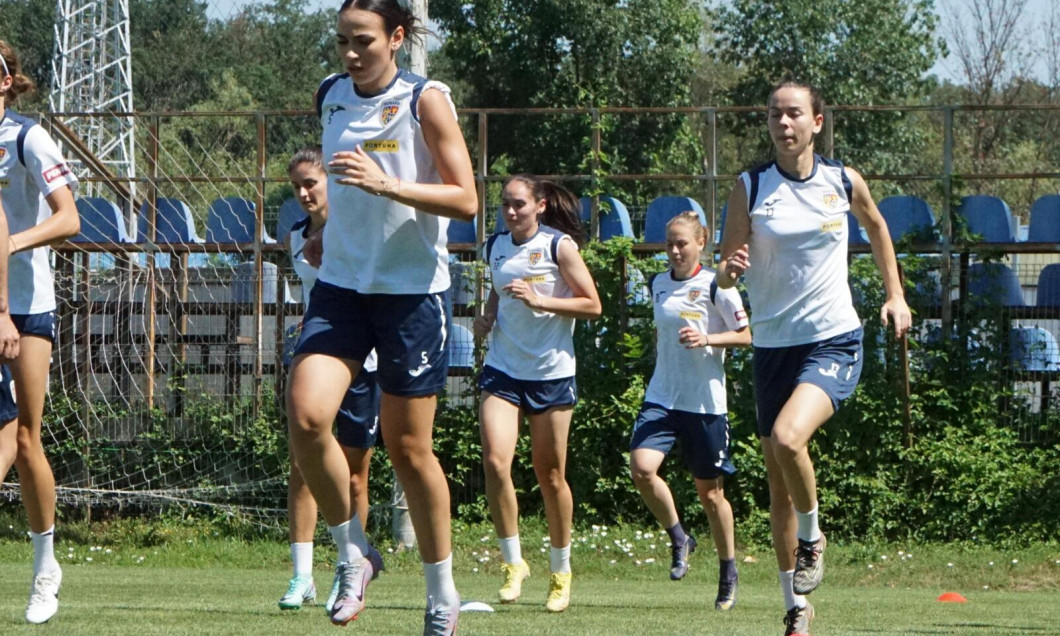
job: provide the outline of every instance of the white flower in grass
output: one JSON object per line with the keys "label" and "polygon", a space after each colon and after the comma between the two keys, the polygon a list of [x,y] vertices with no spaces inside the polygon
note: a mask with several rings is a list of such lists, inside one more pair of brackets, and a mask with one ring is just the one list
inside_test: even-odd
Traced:
{"label": "white flower in grass", "polygon": [[479,541],[484,543],[488,541],[488,536],[483,536]]}
{"label": "white flower in grass", "polygon": [[635,565],[639,566],[643,564],[642,563],[640,560],[635,560]]}
{"label": "white flower in grass", "polygon": [[93,561],[92,557],[85,557],[85,561],[87,562],[91,562]]}
{"label": "white flower in grass", "polygon": [[394,551],[392,547],[388,547],[387,550],[387,552],[392,554]]}
{"label": "white flower in grass", "polygon": [[993,567],[995,565],[993,561],[990,561],[988,564],[988,566]]}
{"label": "white flower in grass", "polygon": [[547,551],[546,548],[543,547],[539,549],[541,553],[545,553]]}
{"label": "white flower in grass", "polygon": [[646,564],[651,564],[655,562],[655,559],[653,558],[648,558],[643,562]]}
{"label": "white flower in grass", "polygon": [[983,586],[983,590],[988,590],[990,589],[989,586],[985,585]]}
{"label": "white flower in grass", "polygon": [[[595,550],[596,548],[597,550],[597,544],[593,543],[594,544],[590,544],[590,548]],[[1060,564],[1060,561],[1058,561],[1058,564]]]}
{"label": "white flower in grass", "polygon": [[867,568],[871,570],[874,569],[874,565],[872,564],[868,564]]}
{"label": "white flower in grass", "polygon": [[1011,563],[1014,565],[1018,564],[1019,562],[1019,560],[1017,559],[1012,559]]}
{"label": "white flower in grass", "polygon": [[473,573],[477,573],[478,572],[478,568],[477,567],[472,569]]}
{"label": "white flower in grass", "polygon": [[609,563],[610,565],[614,565],[616,562],[617,561],[612,559]]}
{"label": "white flower in grass", "polygon": [[112,554],[112,549],[106,549],[105,552],[107,554]]}
{"label": "white flower in grass", "polygon": [[881,555],[880,558],[880,560],[884,561],[888,560],[888,556],[886,555]]}
{"label": "white flower in grass", "polygon": [[899,549],[898,554],[899,556],[903,556],[905,554],[904,551],[900,550]]}
{"label": "white flower in grass", "polygon": [[650,550],[655,550],[656,548],[656,544],[652,543],[654,544],[650,544],[649,547]]}
{"label": "white flower in grass", "polygon": [[948,568],[952,568],[954,567],[954,563],[950,562],[946,564]]}
{"label": "white flower in grass", "polygon": [[478,557],[478,552],[476,551],[472,551],[472,556]]}
{"label": "white flower in grass", "polygon": [[606,537],[607,536],[607,532],[605,531],[603,531],[600,533],[602,537]]}

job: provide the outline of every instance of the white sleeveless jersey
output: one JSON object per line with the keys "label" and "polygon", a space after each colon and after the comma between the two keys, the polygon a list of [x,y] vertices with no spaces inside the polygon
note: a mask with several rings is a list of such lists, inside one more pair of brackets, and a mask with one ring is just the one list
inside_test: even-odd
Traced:
{"label": "white sleeveless jersey", "polygon": [[[36,122],[6,109],[0,121],[0,194],[11,236],[46,221],[52,213],[44,197],[64,186],[75,189],[77,180],[49,135]],[[10,314],[36,314],[56,310],[54,284],[49,259],[50,248],[39,247],[16,254],[10,258],[8,283]]]}
{"label": "white sleeveless jersey", "polygon": [[761,347],[782,347],[816,342],[854,330],[861,324],[854,308],[848,283],[847,244],[847,214],[850,209],[852,185],[840,162],[816,156],[811,176],[801,180],[785,174],[772,162],[740,176],[747,192],[750,216],[749,267],[746,274],[754,345]]}
{"label": "white sleeveless jersey", "polygon": [[701,268],[687,280],[674,280],[672,270],[657,274],[649,281],[657,339],[656,366],[645,395],[645,402],[657,404],[667,409],[704,414],[724,414],[728,413],[724,367],[725,349],[710,347],[689,349],[679,342],[679,330],[687,326],[707,335],[737,330],[748,325],[748,319],[737,289],[721,289],[716,286],[714,269]]}
{"label": "white sleeveless jersey", "polygon": [[[302,284],[303,303],[305,308],[309,306],[311,291],[318,278],[318,269],[308,262],[303,252],[310,219],[306,217],[293,224],[289,237],[289,248],[294,269]],[[374,372],[377,368],[377,355],[374,348],[366,358],[363,367],[366,372]]]}
{"label": "white sleeveless jersey", "polygon": [[[447,240],[448,219],[414,209],[383,196],[375,196],[357,187],[337,184],[337,175],[329,174],[327,188],[330,214],[323,236],[325,256],[320,272],[320,279],[334,285],[368,294],[421,294],[442,292],[449,287]],[[406,182],[441,183],[441,179],[423,135],[416,109],[420,95],[426,89],[439,89],[449,98],[449,87],[400,70],[391,84],[380,95],[368,96],[359,93],[348,75],[332,75],[323,81],[317,93],[317,108],[323,128],[322,145],[325,165],[337,151],[353,151],[358,145],[390,176]]]}
{"label": "white sleeveless jersey", "polygon": [[516,379],[537,381],[567,378],[575,375],[575,361],[573,341],[574,319],[549,312],[533,310],[520,300],[509,297],[502,289],[517,278],[526,281],[540,297],[572,298],[572,291],[559,272],[558,253],[560,240],[571,240],[570,236],[541,224],[537,233],[523,244],[515,244],[508,231],[492,236],[487,243],[485,258],[490,269],[493,288],[499,299],[496,322],[490,334],[488,351],[484,363]]}

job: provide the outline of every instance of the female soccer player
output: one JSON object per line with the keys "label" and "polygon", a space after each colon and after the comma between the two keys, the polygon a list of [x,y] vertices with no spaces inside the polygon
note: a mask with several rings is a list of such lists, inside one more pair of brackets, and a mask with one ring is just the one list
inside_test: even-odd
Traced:
{"label": "female soccer player", "polygon": [[578,199],[561,185],[526,175],[509,178],[503,189],[502,210],[509,230],[490,237],[484,252],[493,285],[484,314],[474,324],[477,336],[491,335],[479,386],[482,393],[480,415],[487,497],[502,552],[505,579],[499,593],[501,602],[511,603],[520,597],[522,582],[531,573],[522,557],[518,529],[518,507],[511,471],[522,415],[528,420],[532,446],[532,461],[544,501],[551,543],[550,584],[546,599],[546,610],[560,613],[569,605],[571,584],[570,545],[573,508],[571,492],[565,476],[567,442],[574,405],[577,399],[573,337],[574,320],[597,318],[602,310],[595,284],[576,247],[582,236]]}
{"label": "female soccer player", "polygon": [[[55,144],[40,125],[7,109],[10,102],[35,89],[32,81],[23,74],[16,52],[4,41],[0,40],[0,112],[0,179],[4,184],[2,199],[9,229],[9,313],[21,336],[18,355],[8,362],[16,391],[12,394],[7,376],[0,394],[0,412],[7,423],[0,432],[0,445],[4,450],[0,478],[10,469],[12,458],[19,475],[22,498],[27,511],[34,550],[34,575],[25,619],[32,623],[44,623],[58,611],[57,597],[62,573],[53,550],[56,495],[54,477],[42,447],[41,427],[54,333],[56,302],[47,246],[77,234],[81,226],[72,191],[77,181]],[[9,423],[17,416],[17,426]],[[17,394],[17,407],[12,403]]]}
{"label": "female soccer player", "polygon": [[674,581],[683,578],[688,568],[688,557],[697,545],[695,539],[683,531],[671,492],[657,471],[677,438],[681,439],[685,463],[692,472],[700,500],[706,513],[720,562],[719,583],[715,609],[730,610],[736,602],[737,578],[732,509],[724,494],[723,477],[736,472],[729,459],[729,432],[724,367],[725,348],[751,345],[751,336],[741,298],[735,289],[718,290],[715,272],[701,266],[701,254],[706,245],[704,228],[694,211],[675,216],[667,225],[666,244],[671,270],[653,276],[649,283],[656,329],[656,365],[632,434],[630,464],[633,480],[652,513],[669,534],[673,558],[670,576]]}
{"label": "female soccer player", "polygon": [[[369,506],[367,485],[370,461],[377,438],[380,394],[376,379],[376,356],[373,350],[366,360],[363,368],[345,394],[336,419],[337,438],[350,468],[350,500],[363,529],[366,523]],[[317,280],[318,268],[306,259],[303,248],[308,237],[322,231],[328,217],[327,192],[327,177],[320,148],[306,148],[297,152],[289,163],[288,174],[298,199],[307,216],[293,226],[286,240],[295,271],[302,283],[304,304],[308,307],[311,290]],[[317,506],[296,465],[292,462],[288,493],[289,533],[293,573],[286,592],[279,602],[279,607],[284,610],[297,609],[316,598],[315,584],[312,578],[313,542],[317,519]],[[381,555],[369,544],[366,556],[372,562],[374,579],[383,568]],[[334,583],[325,608],[330,612],[339,589]]]}
{"label": "female soccer player", "polygon": [[330,173],[327,186],[330,215],[322,233],[323,258],[290,374],[287,405],[292,448],[300,470],[328,524],[339,551],[339,592],[330,617],[335,624],[346,624],[364,608],[364,594],[373,569],[364,556],[368,544],[349,500],[349,466],[330,430],[343,397],[373,347],[378,353],[377,379],[382,390],[380,422],[388,453],[407,496],[427,582],[426,634],[451,634],[456,628],[460,600],[452,578],[448,484],[431,445],[436,395],[446,382],[450,316],[446,297],[449,285],[446,243],[448,218],[470,220],[477,210],[477,196],[469,157],[446,86],[399,70],[395,57],[405,38],[422,32],[410,10],[398,0],[345,0],[339,7],[336,38],[340,56],[348,73],[325,78],[315,95],[323,129],[323,153]]}
{"label": "female soccer player", "polygon": [[808,452],[809,440],[855,389],[862,367],[862,327],[851,300],[847,279],[847,212],[851,211],[866,230],[887,296],[879,314],[884,325],[893,324],[898,337],[910,328],[911,318],[898,277],[895,255],[886,224],[875,205],[863,178],[854,170],[814,154],[814,138],[823,125],[823,101],[814,87],[796,82],[784,82],[773,91],[768,104],[768,129],[776,150],[776,160],[741,175],[729,199],[718,286],[730,288],[745,271],[752,310],[754,384],[757,409],[757,431],[761,439],[769,480],[771,501],[770,520],[786,608],[786,634],[808,634],[814,611],[802,595],[812,592],[822,580],[825,539],[819,528],[815,471]]}

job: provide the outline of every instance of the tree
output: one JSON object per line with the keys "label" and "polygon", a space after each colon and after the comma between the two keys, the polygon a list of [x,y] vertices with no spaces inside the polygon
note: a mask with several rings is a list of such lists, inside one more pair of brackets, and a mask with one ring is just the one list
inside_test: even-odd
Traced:
{"label": "tree", "polygon": [[[729,92],[732,104],[762,106],[774,85],[784,79],[797,79],[818,86],[828,103],[854,105],[915,103],[926,95],[931,84],[924,77],[946,44],[935,36],[937,20],[931,0],[735,0],[730,5],[719,8],[716,14],[717,43],[715,49],[720,59],[740,67],[744,73]],[[902,116],[891,113],[843,113],[836,121],[836,148],[842,148],[844,156],[875,170],[903,169],[917,141],[902,123]],[[768,151],[764,135],[759,136],[763,140],[749,159],[761,160]]]}
{"label": "tree", "polygon": [[[431,4],[432,14],[446,36],[435,70],[459,81],[468,93],[456,97],[462,106],[495,108],[625,106],[691,106],[691,88],[703,19],[695,1],[685,0],[437,0]],[[586,172],[590,151],[591,124],[587,116],[518,116],[492,116],[489,132],[489,163],[511,170],[545,174]],[[699,172],[698,149],[684,119],[675,117],[622,115],[601,120],[606,156],[600,157],[611,171],[650,172],[668,168]]]}
{"label": "tree", "polygon": [[52,76],[51,62],[54,48],[54,20],[56,6],[54,0],[4,0],[0,5],[0,24],[4,27],[0,31],[0,39],[4,39],[18,52],[24,73],[37,83],[38,89],[37,94],[19,100],[18,108],[24,111],[38,110],[46,107]]}

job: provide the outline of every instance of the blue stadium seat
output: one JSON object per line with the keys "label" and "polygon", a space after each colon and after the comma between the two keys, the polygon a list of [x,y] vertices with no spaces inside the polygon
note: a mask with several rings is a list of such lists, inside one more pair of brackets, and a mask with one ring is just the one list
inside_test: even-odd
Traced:
{"label": "blue stadium seat", "polygon": [[848,228],[848,245],[861,245],[869,243],[867,236],[863,228],[861,228],[857,219],[852,213],[848,212],[847,214]]}
{"label": "blue stadium seat", "polygon": [[995,242],[1008,243],[1016,241],[1017,231],[1016,222],[1008,206],[1004,201],[997,197],[985,195],[965,196],[957,210],[958,214],[964,218],[971,233],[981,235],[983,242]]}
{"label": "blue stadium seat", "polygon": [[626,286],[627,304],[631,306],[643,304],[647,305],[651,305],[651,298],[649,289],[647,285],[647,281],[643,273],[638,269],[627,265],[627,282]]}
{"label": "blue stadium seat", "polygon": [[1030,221],[1027,239],[1028,242],[1050,242],[1055,243],[1060,242],[1060,195],[1054,194],[1042,196],[1032,204],[1030,211]]}
{"label": "blue stadium seat", "polygon": [[1037,287],[1037,294],[1036,305],[1040,307],[1060,307],[1060,264],[1050,264],[1043,268],[1039,275]]}
{"label": "blue stadium seat", "polygon": [[891,196],[880,201],[878,207],[887,224],[892,241],[897,241],[907,234],[921,235],[927,233],[933,233],[935,222],[935,216],[927,202],[916,196]]}
{"label": "blue stadium seat", "polygon": [[453,368],[464,368],[468,369],[473,368],[475,363],[474,356],[474,337],[472,332],[465,326],[458,324],[452,324],[451,340],[449,344],[449,366]]}
{"label": "blue stadium seat", "polygon": [[448,227],[447,240],[448,244],[459,243],[466,243],[477,244],[477,238],[476,231],[477,219],[471,222],[450,219]]}
{"label": "blue stadium seat", "polygon": [[299,221],[305,218],[306,214],[296,198],[288,198],[282,204],[280,208],[277,224],[275,230],[275,236],[277,241],[284,241],[290,233],[292,227]]}
{"label": "blue stadium seat", "polygon": [[453,305],[465,305],[471,303],[475,298],[475,283],[474,276],[475,268],[472,263],[460,261],[449,262],[450,288],[450,300]]}
{"label": "blue stadium seat", "polygon": [[653,200],[647,207],[645,227],[643,238],[644,242],[653,243],[661,243],[666,241],[666,225],[673,218],[679,214],[688,211],[696,212],[702,224],[706,226],[706,220],[704,212],[700,204],[690,197],[676,196],[662,196]]}
{"label": "blue stadium seat", "polygon": [[[254,243],[254,231],[256,223],[256,203],[244,198],[234,197],[225,197],[214,200],[210,205],[207,218],[207,226],[206,241],[213,243]],[[275,243],[262,226],[262,242],[267,243]]]}
{"label": "blue stadium seat", "polygon": [[77,198],[76,205],[81,223],[81,228],[79,234],[70,240],[76,243],[128,243],[132,242],[127,230],[121,209],[115,204],[103,198],[91,197]]}
{"label": "blue stadium seat", "polygon": [[969,266],[968,273],[968,291],[971,302],[976,302],[982,299],[995,299],[1005,306],[1016,307],[1025,305],[1020,284],[1016,274],[1006,265],[999,263],[976,263]]}
{"label": "blue stadium seat", "polygon": [[[632,226],[628,211],[624,204],[610,195],[600,195],[599,220],[600,240],[606,240],[613,237],[624,237],[633,238]],[[581,205],[581,217],[588,228],[591,218],[591,197],[582,197],[580,201]]]}
{"label": "blue stadium seat", "polygon": [[[155,244],[203,243],[203,239],[199,236],[191,210],[186,203],[178,199],[166,198],[158,198],[157,203]],[[146,202],[140,212],[138,239],[140,243],[147,240],[149,236],[149,227]]]}
{"label": "blue stadium seat", "polygon": [[1060,371],[1060,348],[1055,337],[1048,330],[1038,327],[1017,327],[1010,332],[1010,359],[1020,370],[1035,372],[1051,372]]}

